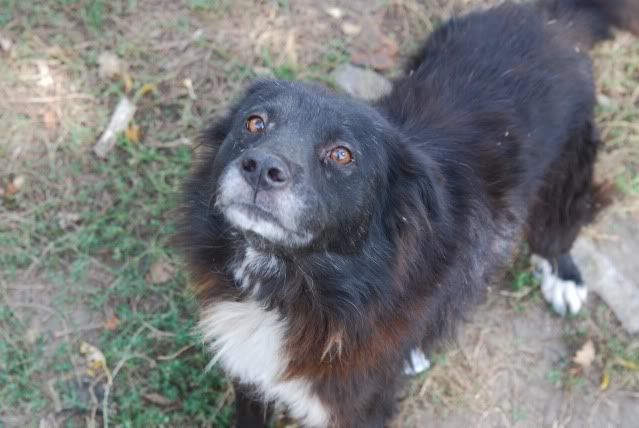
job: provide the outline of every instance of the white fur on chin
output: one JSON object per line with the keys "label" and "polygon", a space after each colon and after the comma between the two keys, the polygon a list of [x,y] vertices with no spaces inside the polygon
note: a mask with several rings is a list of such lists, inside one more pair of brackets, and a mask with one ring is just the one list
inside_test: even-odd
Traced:
{"label": "white fur on chin", "polygon": [[314,237],[309,233],[296,233],[298,223],[304,207],[303,203],[289,191],[283,193],[278,197],[276,207],[277,217],[281,224],[265,220],[249,213],[244,209],[233,205],[238,192],[252,192],[251,188],[242,177],[236,168],[231,168],[220,178],[220,189],[216,204],[222,211],[230,223],[240,230],[251,231],[263,237],[269,241],[294,246],[302,246],[308,244]]}

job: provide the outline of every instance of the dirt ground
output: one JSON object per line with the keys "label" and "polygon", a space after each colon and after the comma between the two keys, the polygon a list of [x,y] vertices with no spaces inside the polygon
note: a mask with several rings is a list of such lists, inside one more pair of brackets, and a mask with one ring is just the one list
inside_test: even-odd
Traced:
{"label": "dirt ground", "polygon": [[541,427],[634,427],[639,415],[639,396],[636,385],[629,387],[621,383],[601,391],[600,369],[593,369],[578,375],[570,375],[570,360],[575,351],[568,343],[571,333],[562,320],[558,319],[542,304],[537,303],[518,308],[502,296],[496,296],[483,306],[464,329],[457,347],[450,350],[432,372],[413,382],[401,406],[402,412],[396,423],[396,427]]}
{"label": "dirt ground", "polygon": [[[352,62],[375,68],[389,78],[398,74],[403,60],[440,21],[453,14],[499,2],[476,0],[395,0],[334,2],[221,0],[149,1],[56,0],[49,2],[0,0],[0,337],[0,427],[41,426],[228,426],[232,411],[232,390],[216,370],[202,375],[208,359],[192,335],[196,307],[186,290],[179,260],[169,245],[177,187],[188,168],[193,144],[206,121],[222,109],[248,81],[259,76],[320,81],[331,86],[330,72],[341,63]],[[409,384],[400,398],[395,427],[633,427],[639,425],[639,339],[624,332],[609,308],[593,294],[583,314],[564,320],[553,314],[543,301],[525,261],[520,262],[463,327],[458,342],[433,358],[433,368]],[[615,209],[636,220],[639,210],[639,42],[625,33],[595,50],[600,105],[597,112],[605,144],[596,175],[613,188]],[[135,118],[106,160],[97,160],[91,150],[121,96],[128,96],[137,106]],[[103,52],[113,53],[117,61],[111,74],[104,63]],[[594,352],[584,361],[577,356],[590,343]],[[587,233],[606,240],[594,225]]]}

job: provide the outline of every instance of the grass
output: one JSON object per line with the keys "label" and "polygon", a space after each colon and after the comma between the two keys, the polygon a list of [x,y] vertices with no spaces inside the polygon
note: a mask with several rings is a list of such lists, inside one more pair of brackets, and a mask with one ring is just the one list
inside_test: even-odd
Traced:
{"label": "grass", "polygon": [[[159,260],[168,260],[175,264],[175,255],[166,243],[172,231],[170,214],[175,205],[175,191],[180,178],[184,176],[190,160],[190,148],[180,148],[169,156],[161,151],[121,139],[115,153],[104,163],[89,165],[79,160],[72,160],[64,173],[54,172],[46,179],[61,180],[67,174],[100,177],[100,182],[89,181],[75,189],[74,196],[43,202],[21,228],[2,232],[2,242],[13,242],[14,253],[2,253],[2,264],[14,272],[23,270],[38,257],[39,242],[43,236],[52,246],[39,268],[54,283],[58,281],[67,288],[58,293],[50,304],[55,312],[80,301],[97,314],[107,307],[112,309],[118,326],[111,331],[101,327],[94,344],[103,351],[108,362],[127,361],[115,381],[111,422],[123,426],[156,426],[186,423],[226,425],[231,415],[226,403],[228,386],[215,370],[205,372],[208,356],[195,344],[194,329],[196,304],[184,288],[185,278],[180,273],[164,284],[151,284],[146,277],[150,265]],[[53,349],[46,349],[44,336],[31,343],[27,342],[28,330],[7,304],[0,313],[0,327],[4,333],[0,354],[0,401],[10,409],[19,409],[34,414],[46,407],[48,401],[38,380],[49,377],[49,372],[65,373],[72,368],[80,344],[72,340],[56,343]],[[91,411],[91,404],[78,396],[84,395],[75,382],[63,380],[56,383],[63,410],[73,413]],[[51,220],[49,213],[63,210],[64,205],[78,207],[80,227],[70,232]],[[96,288],[73,286],[91,283],[90,272],[94,263],[99,263],[112,279],[107,286]],[[159,394],[175,407],[170,413],[143,398],[149,394]],[[118,195],[106,207],[96,196],[102,194]],[[17,210],[27,202],[16,198],[12,209]],[[18,241],[28,243],[16,248]]]}
{"label": "grass", "polygon": [[[94,100],[87,104],[68,102],[55,105],[22,105],[12,114],[0,113],[0,125],[8,130],[6,142],[0,148],[3,159],[23,150],[28,140],[35,142],[23,156],[0,171],[0,187],[5,188],[19,175],[27,183],[16,194],[0,196],[0,359],[0,425],[37,426],[40,419],[53,414],[63,426],[84,426],[87,422],[127,427],[150,426],[228,426],[232,417],[232,389],[216,368],[206,371],[210,356],[200,347],[195,331],[197,304],[187,290],[178,255],[169,247],[180,180],[186,175],[192,157],[191,146],[171,144],[186,138],[192,141],[208,116],[244,84],[258,74],[253,63],[280,79],[324,77],[334,65],[346,61],[345,47],[336,41],[317,54],[317,60],[306,67],[313,75],[299,76],[299,65],[273,56],[266,46],[254,63],[203,38],[195,41],[169,71],[159,66],[144,34],[137,33],[137,16],[140,8],[132,1],[59,0],[45,4],[2,0],[0,23],[8,25],[2,34],[13,38],[15,62],[0,65],[6,80],[2,90],[11,91],[13,99],[23,96],[35,98],[79,92]],[[148,83],[155,85],[155,91],[135,99],[138,106],[135,122],[142,130],[142,141],[137,143],[120,136],[116,147],[105,161],[97,161],[89,152],[119,98],[125,94],[124,78],[106,82],[96,77],[98,55],[105,49],[112,50],[129,62],[132,96]],[[218,22],[231,4],[225,1],[188,1],[193,17],[183,12],[165,31],[181,43],[205,23]],[[217,77],[222,92],[207,83],[197,91],[207,95],[206,103],[186,96],[181,83],[186,76],[196,81],[204,68]],[[108,399],[104,398],[107,371],[92,372],[80,348],[86,341],[103,353],[108,371],[113,377]],[[166,283],[152,283],[148,272],[155,263],[167,264],[175,272]],[[57,86],[56,94],[36,86],[42,70],[34,66],[35,61],[43,61]],[[112,27],[116,16],[120,25],[131,25],[129,36]],[[60,57],[59,52],[87,39],[86,45]],[[55,112],[53,129],[47,129],[41,118]],[[53,55],[42,44],[49,42],[54,49]],[[187,71],[182,64],[193,64]]]}
{"label": "grass", "polygon": [[[294,2],[280,1],[261,5],[260,16],[244,13],[252,3],[217,0],[189,0],[184,3],[88,0],[58,0],[49,2],[0,0],[0,34],[13,40],[12,55],[0,51],[0,129],[4,129],[0,153],[0,188],[4,189],[18,176],[26,182],[17,193],[0,197],[0,426],[38,426],[40,419],[54,414],[63,427],[108,422],[114,426],[228,426],[232,417],[232,390],[216,368],[205,372],[209,359],[194,333],[197,306],[187,289],[179,258],[169,244],[179,183],[191,163],[191,146],[180,144],[184,139],[194,141],[198,130],[249,80],[263,73],[283,79],[307,79],[332,84],[328,72],[349,59],[350,41],[340,35],[339,29],[308,24]],[[636,44],[623,44],[619,54],[603,48],[598,55],[624,72],[620,75],[604,70],[603,91],[615,102],[600,109],[601,120],[612,124],[604,130],[611,148],[609,174],[625,195],[637,195],[637,163],[623,154],[633,150],[638,135],[632,125],[639,114],[625,92],[636,86]],[[608,309],[574,321],[580,332],[567,332],[566,342],[594,336],[598,346],[599,372],[608,371],[614,380],[635,387],[636,377],[628,376],[639,362],[637,342],[620,332]],[[106,160],[98,161],[90,152],[120,96],[135,97],[138,109],[134,122],[143,130],[140,143],[120,136],[116,147]],[[416,14],[412,2],[375,5],[376,13],[385,10],[415,30],[396,34],[407,47],[416,38],[441,18]],[[123,79],[108,81],[99,79],[97,60],[103,50],[113,51],[126,62],[133,86],[127,93]],[[108,384],[104,370],[91,372],[80,347],[86,341],[101,351],[113,380],[107,401],[103,395]],[[535,283],[524,261],[509,274],[513,292],[538,297]],[[297,24],[298,60],[279,54],[290,29]],[[169,280],[157,284],[148,275],[156,262],[173,268]],[[433,400],[454,401],[459,390],[441,387],[428,395]],[[238,35],[237,28],[250,28],[266,42],[256,50],[254,35]],[[61,96],[62,102],[10,102],[22,98],[39,100]],[[192,80],[197,96],[194,100],[184,87],[185,78]],[[134,95],[146,84],[154,84],[154,92],[138,97]],[[519,299],[522,309],[540,299]],[[275,8],[280,21],[269,18],[269,8]],[[444,354],[435,364],[450,366]],[[55,84],[43,85],[46,72]],[[64,98],[71,94],[86,98]]]}

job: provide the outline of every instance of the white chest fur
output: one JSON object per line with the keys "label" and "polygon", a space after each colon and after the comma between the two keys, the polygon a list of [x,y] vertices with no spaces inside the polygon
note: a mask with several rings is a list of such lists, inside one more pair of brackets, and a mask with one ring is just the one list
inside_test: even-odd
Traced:
{"label": "white chest fur", "polygon": [[329,421],[329,414],[318,398],[312,391],[310,384],[302,379],[281,380],[289,361],[284,348],[284,338],[286,331],[286,321],[280,318],[276,311],[267,311],[257,302],[250,300],[239,302],[222,302],[213,304],[203,312],[199,326],[204,338],[215,355],[213,362],[218,362],[229,375],[244,382],[254,384],[267,400],[286,405],[290,413],[306,425],[316,427],[326,427]]}

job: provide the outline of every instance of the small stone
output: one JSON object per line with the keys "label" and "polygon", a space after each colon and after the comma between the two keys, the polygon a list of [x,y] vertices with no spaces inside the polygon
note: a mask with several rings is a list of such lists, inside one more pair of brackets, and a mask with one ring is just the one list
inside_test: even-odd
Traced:
{"label": "small stone", "polygon": [[636,256],[639,252],[639,241],[633,238],[639,235],[639,224],[636,220],[612,213],[604,213],[601,218],[592,228],[606,238],[596,240],[583,233],[574,244],[571,253],[576,263],[581,270],[586,285],[603,299],[612,310],[621,323],[625,330],[632,334],[639,333],[639,266],[636,262]]}
{"label": "small stone", "polygon": [[335,69],[331,75],[340,89],[354,97],[369,101],[377,99],[384,95],[388,94],[392,88],[390,81],[373,71],[364,69],[349,64],[345,64]]}
{"label": "small stone", "polygon": [[105,80],[109,80],[117,77],[121,75],[122,71],[122,65],[120,60],[115,54],[111,52],[106,51],[101,53],[98,58],[99,72],[99,77]]}

